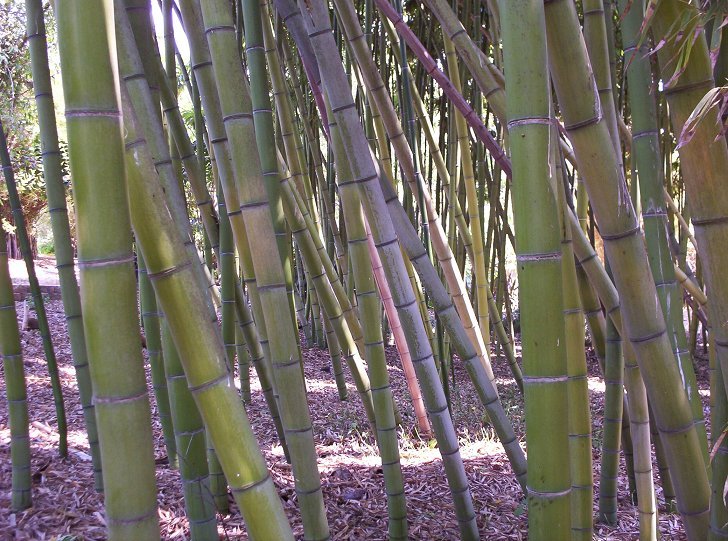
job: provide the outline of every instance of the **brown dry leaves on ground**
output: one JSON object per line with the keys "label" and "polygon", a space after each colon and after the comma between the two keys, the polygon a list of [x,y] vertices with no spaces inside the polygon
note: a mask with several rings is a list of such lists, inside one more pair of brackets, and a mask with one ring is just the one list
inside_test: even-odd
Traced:
{"label": "brown dry leaves on ground", "polygon": [[[22,333],[30,408],[34,507],[18,514],[9,512],[10,467],[8,422],[4,377],[0,379],[0,540],[54,540],[66,534],[77,540],[100,540],[105,538],[102,496],[94,492],[90,458],[79,403],[61,303],[54,300],[47,305],[66,401],[69,425],[69,459],[62,460],[57,456],[54,411],[38,331]],[[382,471],[356,390],[347,375],[350,400],[339,402],[327,352],[313,348],[304,349],[304,363],[325,501],[334,540],[384,540],[387,536],[387,514]],[[459,433],[463,460],[469,477],[482,538],[495,541],[526,539],[527,520],[520,489],[491,427],[482,423],[482,408],[461,364],[456,360],[455,383],[451,387],[455,422]],[[458,531],[446,480],[434,441],[419,437],[411,428],[416,425],[396,351],[391,346],[388,350],[391,382],[404,425],[399,433],[411,539],[426,540],[458,539]],[[298,539],[303,537],[290,466],[285,462],[256,379],[252,373],[253,399],[247,410]],[[159,422],[155,419],[159,516],[164,540],[188,538],[178,472],[167,467]],[[619,523],[616,527],[596,526],[595,540],[633,540],[638,538],[638,510],[628,502],[625,476],[621,476]],[[522,438],[523,431],[522,404],[502,356],[495,359],[495,369],[505,406]],[[592,358],[589,380],[595,429],[595,482],[598,478],[603,389]],[[217,517],[221,539],[247,540],[244,524],[231,498],[231,515]],[[666,539],[685,539],[679,517],[665,512],[660,488],[660,528]],[[707,388],[705,372],[700,370],[701,389]]]}

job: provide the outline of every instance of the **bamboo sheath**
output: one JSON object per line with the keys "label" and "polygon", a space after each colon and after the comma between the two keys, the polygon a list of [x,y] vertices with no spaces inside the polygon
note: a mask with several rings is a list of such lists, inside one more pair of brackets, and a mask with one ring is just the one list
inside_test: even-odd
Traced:
{"label": "bamboo sheath", "polygon": [[141,353],[136,305],[136,282],[133,270],[133,255],[125,176],[114,45],[113,10],[111,1],[80,2],[76,0],[57,0],[56,5],[59,45],[65,102],[70,164],[77,219],[76,224],[84,328],[93,386],[95,409],[106,490],[104,498],[108,536],[112,540],[159,539],[151,420]]}

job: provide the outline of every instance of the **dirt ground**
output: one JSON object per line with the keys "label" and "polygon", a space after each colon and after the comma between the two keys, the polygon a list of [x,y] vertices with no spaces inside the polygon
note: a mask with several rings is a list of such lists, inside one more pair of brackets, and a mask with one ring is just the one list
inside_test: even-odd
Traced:
{"label": "dirt ground", "polygon": [[[34,507],[19,513],[9,512],[10,471],[9,432],[3,373],[0,379],[0,540],[105,540],[103,498],[94,491],[90,458],[79,402],[61,302],[52,300],[47,306],[62,380],[69,423],[69,458],[58,458],[53,404],[38,331],[25,331],[22,336],[30,410]],[[324,494],[333,540],[383,540],[387,538],[387,515],[382,470],[352,379],[347,375],[350,399],[339,401],[327,351],[306,347],[304,351],[305,372]],[[456,359],[452,390],[453,412],[482,538],[495,541],[527,539],[527,516],[518,484],[491,427],[482,421],[482,407],[462,365]],[[434,441],[419,437],[413,428],[416,424],[396,350],[390,346],[387,352],[393,391],[404,422],[399,432],[411,540],[445,540],[460,538],[444,473]],[[252,403],[246,408],[297,537],[303,539],[290,466],[285,462],[253,371],[251,375]],[[153,399],[159,514],[163,540],[186,539],[188,534],[178,472],[169,468]],[[619,523],[614,528],[596,524],[595,540],[638,540],[638,513],[629,501],[623,468],[619,483]],[[503,357],[493,358],[500,393],[523,444],[523,404]],[[592,357],[589,382],[594,431],[595,482],[598,478],[604,387]],[[217,518],[221,539],[234,540],[248,539],[241,517],[230,497],[231,513]],[[685,540],[679,516],[667,513],[657,477],[660,529],[666,540]],[[707,361],[698,361],[701,394],[707,402]]]}

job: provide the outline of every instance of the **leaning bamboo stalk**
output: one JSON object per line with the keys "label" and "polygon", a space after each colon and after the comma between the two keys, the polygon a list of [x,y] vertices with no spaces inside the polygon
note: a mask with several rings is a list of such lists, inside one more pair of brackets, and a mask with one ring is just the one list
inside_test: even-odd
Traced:
{"label": "leaning bamboo stalk", "polygon": [[412,401],[420,432],[424,435],[431,435],[431,427],[427,415],[420,388],[402,327],[384,272],[381,260],[368,227],[365,222],[367,237],[367,247],[376,283],[384,308],[400,359],[405,377]]}
{"label": "leaning bamboo stalk", "polygon": [[37,317],[49,378],[51,385],[59,438],[58,450],[60,457],[66,457],[68,452],[67,430],[67,421],[63,393],[59,375],[57,362],[40,285],[35,270],[31,245],[21,202],[16,183],[3,125],[0,120],[0,162],[2,166],[7,194],[11,209],[15,230],[15,234],[18,240],[28,276],[30,291]]}
{"label": "leaning bamboo stalk", "polygon": [[[231,15],[225,0],[201,0],[201,11],[216,80],[225,129],[230,145],[235,186],[250,249],[255,255],[252,261],[266,329],[268,336],[276,336],[269,344],[274,376],[279,392],[281,416],[291,457],[306,538],[317,539],[328,537],[329,533],[316,458],[312,424],[305,393],[300,354],[294,317],[281,317],[280,311],[293,308],[289,301],[287,277],[275,238],[268,193],[265,188],[261,163],[256,147],[252,108],[243,69],[239,61]],[[230,185],[224,185],[226,201],[231,204],[234,198]]]}
{"label": "leaning bamboo stalk", "polygon": [[[369,253],[365,244],[368,237],[359,199],[352,197],[354,193],[347,191],[342,193],[342,203],[351,260],[352,277],[355,283],[357,300],[362,319],[364,333],[365,353],[372,385],[371,391],[376,422],[377,443],[379,447],[387,496],[388,522],[389,539],[408,539],[408,534],[406,500],[400,460],[395,414],[395,408],[388,376],[381,322],[381,310]],[[332,125],[330,132],[333,145],[341,145],[338,127]],[[348,164],[338,161],[337,165],[338,171],[348,168]],[[348,176],[348,172],[344,171],[343,176]]]}
{"label": "leaning bamboo stalk", "polygon": [[665,207],[665,190],[663,186],[657,112],[650,60],[646,57],[649,47],[637,48],[644,11],[644,0],[637,0],[627,11],[627,2],[620,9],[627,12],[622,22],[622,30],[625,42],[625,55],[633,55],[626,70],[629,89],[628,98],[631,105],[633,135],[632,152],[635,173],[638,177],[643,220],[650,267],[657,287],[661,305],[669,329],[668,333],[676,361],[679,365],[685,389],[689,399],[707,465],[708,447],[702,404],[698,390],[693,360],[688,347],[683,320],[683,305],[679,286],[676,279],[669,245],[667,211]]}
{"label": "leaning bamboo stalk", "polygon": [[338,344],[343,347],[346,359],[362,401],[372,429],[375,430],[377,426],[372,398],[371,386],[357,344],[354,339],[323,265],[323,258],[328,257],[323,246],[317,246],[313,239],[315,231],[309,219],[308,228],[305,217],[309,217],[302,200],[297,200],[289,172],[285,168],[281,176],[283,205],[289,225],[311,276],[311,280],[324,310],[324,319],[331,325]]}
{"label": "leaning bamboo stalk", "polygon": [[66,193],[62,176],[62,167],[48,59],[46,32],[41,0],[26,0],[27,33],[40,135],[44,179],[54,244],[54,249],[64,310],[79,393],[92,460],[95,488],[98,492],[103,490],[99,445],[92,399],[92,392],[81,312],[79,291],[74,267],[72,243],[66,203]]}
{"label": "leaning bamboo stalk", "polygon": [[2,358],[8,408],[8,422],[10,433],[11,493],[10,509],[15,512],[25,510],[32,505],[31,457],[27,395],[19,327],[18,326],[12,282],[9,270],[6,238],[4,230],[0,229],[0,354]]}
{"label": "leaning bamboo stalk", "polygon": [[[429,117],[424,110],[424,106],[416,88],[413,88],[413,99],[416,111],[423,128],[438,174],[442,181],[442,189],[448,197],[449,211],[454,217],[467,254],[471,262],[475,261],[472,236],[464,217],[457,197],[450,197],[451,178],[434,137],[434,131]],[[484,289],[486,293],[488,310],[498,338],[519,389],[523,387],[521,370],[517,363],[513,350],[512,342],[503,325],[502,317],[497,307],[486,277]],[[385,19],[383,23],[392,40],[398,39],[392,28],[391,23]],[[433,238],[438,239],[438,234],[436,225],[431,225],[430,229],[434,232]],[[460,315],[468,313],[459,306]],[[395,56],[399,54],[399,50],[395,46],[394,50]],[[444,255],[444,261],[448,260],[450,256]],[[447,265],[444,269],[447,277],[448,270]],[[428,196],[425,192],[425,202],[427,203]],[[384,139],[380,135],[377,139]],[[453,283],[448,283],[451,288]]]}
{"label": "leaning bamboo stalk", "polygon": [[[467,206],[473,250],[471,262],[475,281],[478,322],[486,349],[489,349],[490,341],[490,330],[488,293],[489,285],[486,278],[487,272],[487,267],[476,186],[468,129],[464,118],[460,111],[455,111],[455,119],[457,138],[457,142],[461,156],[463,181],[465,186]],[[449,75],[454,87],[462,93],[462,87],[460,81],[459,66],[455,58],[455,52],[453,42],[443,33]]]}
{"label": "leaning bamboo stalk", "polygon": [[503,151],[482,122],[462,95],[454,89],[452,84],[442,71],[438,67],[436,63],[419,40],[404,22],[387,0],[375,0],[376,4],[380,11],[390,19],[403,38],[422,63],[425,70],[435,79],[454,106],[461,112],[478,139],[482,142],[506,174],[510,176],[511,170],[510,162]]}
{"label": "leaning bamboo stalk", "polygon": [[[728,255],[724,248],[728,234],[728,193],[725,189],[726,175],[728,168],[728,148],[723,142],[723,137],[716,138],[720,133],[720,123],[711,110],[696,126],[691,140],[679,146],[678,150],[685,188],[706,288],[710,292],[711,300],[708,309],[714,335],[718,358],[724,375],[728,373],[728,327],[716,323],[728,320],[728,281],[726,277],[726,263]],[[703,32],[699,32],[694,37],[690,54],[684,69],[664,91],[669,108],[670,120],[674,133],[680,134],[688,117],[703,97],[715,84],[708,46]],[[661,3],[654,15],[653,30],[655,36],[664,37],[672,25],[684,15],[683,11],[694,7],[668,0]],[[665,76],[675,70],[673,63],[677,53],[675,45],[668,40],[658,54],[661,72]],[[724,382],[728,390],[728,377]]]}
{"label": "leaning bamboo stalk", "polygon": [[240,207],[238,195],[235,188],[235,182],[227,137],[225,130],[208,45],[202,28],[202,17],[197,3],[187,0],[183,0],[180,5],[191,54],[193,72],[196,78],[204,111],[212,149],[211,157],[215,159],[219,180],[223,188],[227,211],[233,233],[234,242],[240,259],[240,265],[252,308],[252,315],[246,303],[241,288],[236,287],[236,311],[241,326],[245,334],[246,343],[252,348],[251,353],[252,360],[257,371],[267,404],[277,428],[279,439],[285,451],[287,452],[274,383],[270,358],[270,349],[247,238],[247,234]]}
{"label": "leaning bamboo stalk", "polygon": [[92,4],[75,0],[57,0],[56,5],[59,45],[65,101],[70,163],[77,218],[76,225],[85,334],[92,378],[103,468],[107,530],[110,540],[159,539],[151,421],[139,337],[131,234],[126,187],[116,67],[112,61],[114,53],[109,47],[114,44],[113,9],[110,0],[97,1]]}
{"label": "leaning bamboo stalk", "polygon": [[149,275],[179,354],[188,385],[209,433],[251,536],[262,539],[294,539],[273,483],[232,380],[223,344],[215,324],[210,320],[203,291],[195,276],[189,256],[183,246],[183,240],[168,211],[157,202],[164,201],[161,185],[145,140],[140,135],[128,96],[124,96],[127,118],[127,153],[133,166],[129,167],[129,188],[133,226],[148,267]]}
{"label": "leaning bamboo stalk", "polygon": [[506,83],[511,90],[507,106],[508,131],[513,161],[513,194],[520,301],[528,471],[529,540],[570,539],[573,532],[570,517],[571,479],[564,459],[575,460],[570,456],[569,433],[568,370],[563,311],[564,307],[561,242],[556,196],[549,183],[552,146],[552,112],[546,44],[546,30],[543,3],[535,0],[501,3],[501,13]]}
{"label": "leaning bamboo stalk", "polygon": [[[690,539],[703,539],[707,531],[709,488],[697,432],[693,424],[692,414],[676,363],[670,362],[672,353],[661,309],[655,310],[654,301],[657,296],[639,226],[626,186],[623,172],[619,167],[607,127],[601,114],[601,109],[574,5],[564,0],[556,0],[546,4],[550,64],[557,96],[568,134],[573,144],[580,172],[584,178],[608,257],[612,265],[616,285],[621,294],[625,331],[634,348],[665,447],[678,498],[678,504]],[[563,53],[570,50],[568,57]]]}
{"label": "leaning bamboo stalk", "polygon": [[[336,4],[347,35],[354,52],[372,100],[376,103],[386,131],[405,172],[405,177],[412,191],[423,203],[425,207],[420,210],[426,214],[433,246],[437,257],[446,277],[459,313],[465,324],[472,341],[492,382],[494,377],[490,366],[488,344],[489,331],[482,332],[467,295],[464,283],[456,270],[453,258],[440,220],[427,189],[416,181],[412,152],[407,143],[402,127],[396,114],[390,97],[365,42],[358,37],[364,35],[351,4],[341,1]],[[487,309],[487,300],[481,306]]]}
{"label": "leaning bamboo stalk", "polygon": [[415,231],[389,180],[382,176],[380,182],[392,220],[403,248],[412,264],[419,274],[437,315],[451,338],[451,344],[465,364],[469,376],[505,450],[514,472],[524,491],[526,487],[526,463],[524,454],[516,437],[509,419],[506,415],[494,385],[489,378],[469,337],[462,321],[458,316],[452,297],[447,292]]}
{"label": "leaning bamboo stalk", "polygon": [[424,398],[431,418],[453,498],[461,534],[466,539],[477,539],[478,535],[472,499],[459,450],[457,439],[442,388],[439,383],[433,355],[423,323],[416,306],[416,299],[408,281],[403,259],[378,181],[377,169],[369,154],[359,150],[367,148],[366,137],[358,118],[350,87],[334,42],[327,6],[319,0],[299,4],[306,15],[303,19],[315,53],[334,116],[340,130],[343,149],[348,155],[352,178],[338,178],[339,189],[358,190],[369,222],[406,335],[418,378],[423,386]]}

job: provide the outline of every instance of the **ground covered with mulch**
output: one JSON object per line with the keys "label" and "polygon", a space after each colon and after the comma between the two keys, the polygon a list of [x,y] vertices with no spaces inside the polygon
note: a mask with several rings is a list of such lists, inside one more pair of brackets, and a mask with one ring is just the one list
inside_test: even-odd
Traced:
{"label": "ground covered with mulch", "polygon": [[[34,507],[16,514],[9,511],[10,472],[9,435],[4,377],[0,376],[0,540],[98,540],[105,539],[103,497],[94,492],[90,456],[82,419],[61,303],[53,300],[47,305],[65,395],[69,425],[69,458],[58,458],[53,405],[38,331],[25,331],[22,337],[29,397]],[[307,347],[304,351],[304,365],[325,501],[334,540],[382,540],[387,538],[387,514],[382,472],[374,443],[351,379],[347,376],[350,400],[339,401],[327,351]],[[483,540],[527,540],[527,515],[522,495],[492,428],[483,422],[482,407],[462,365],[456,360],[452,392],[453,414]],[[435,442],[419,436],[396,349],[388,347],[388,359],[393,390],[403,421],[399,434],[411,540],[458,539],[458,531],[447,484]],[[290,465],[286,464],[253,372],[252,376],[252,403],[246,408],[297,537],[303,538]],[[168,466],[153,398],[159,513],[163,539],[186,539],[188,534],[178,472]],[[618,526],[596,525],[595,540],[638,540],[638,511],[629,501],[624,474],[620,479]],[[524,445],[523,405],[503,357],[494,357],[494,367],[505,406]],[[594,428],[595,482],[598,478],[604,388],[592,357],[589,382]],[[217,518],[221,539],[238,540],[247,539],[242,519],[231,497],[231,513]],[[660,529],[666,539],[685,540],[679,516],[667,512],[657,478]],[[699,361],[700,394],[707,400],[706,361]]]}

